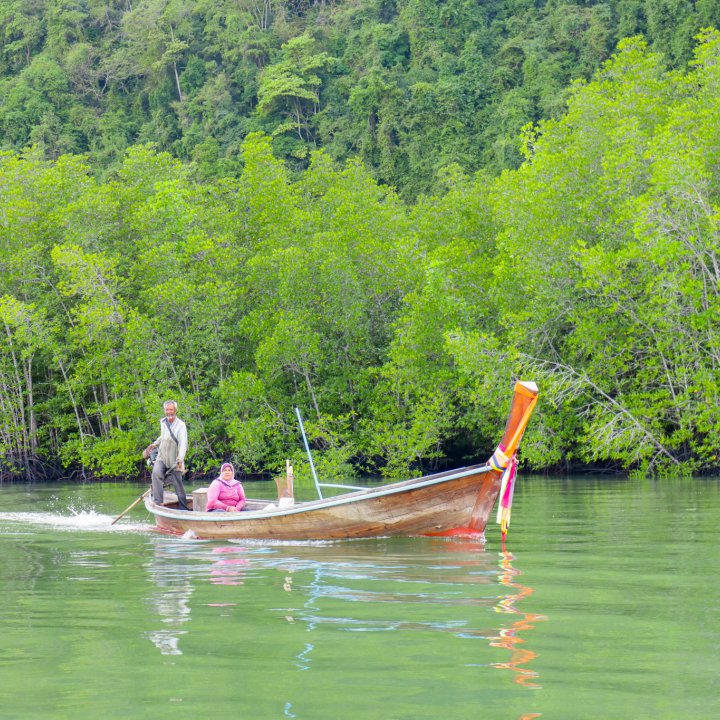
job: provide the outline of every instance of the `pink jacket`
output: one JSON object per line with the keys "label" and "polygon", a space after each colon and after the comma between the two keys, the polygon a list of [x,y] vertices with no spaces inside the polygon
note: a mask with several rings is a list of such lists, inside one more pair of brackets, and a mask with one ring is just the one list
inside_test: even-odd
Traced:
{"label": "pink jacket", "polygon": [[217,477],[210,485],[207,492],[207,510],[225,510],[230,506],[235,506],[239,511],[244,507],[246,500],[242,484],[234,478],[229,484]]}

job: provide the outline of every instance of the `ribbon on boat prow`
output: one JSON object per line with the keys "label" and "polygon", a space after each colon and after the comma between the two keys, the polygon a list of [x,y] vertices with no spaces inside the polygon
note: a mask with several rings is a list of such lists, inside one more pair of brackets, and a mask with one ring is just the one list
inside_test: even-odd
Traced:
{"label": "ribbon on boat prow", "polygon": [[[495,470],[502,473],[501,486],[498,498],[498,505],[496,521],[501,527],[501,535],[504,542],[510,523],[512,502],[517,472],[517,448],[537,402],[538,390],[534,382],[518,381],[515,387],[515,393],[526,398],[524,411],[515,431],[505,444],[501,442],[489,461],[489,465]],[[511,416],[509,423],[513,420]]]}

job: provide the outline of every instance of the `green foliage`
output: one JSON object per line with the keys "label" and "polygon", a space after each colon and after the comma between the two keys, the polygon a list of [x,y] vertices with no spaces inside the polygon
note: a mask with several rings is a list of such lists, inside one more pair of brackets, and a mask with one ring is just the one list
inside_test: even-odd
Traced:
{"label": "green foliage", "polygon": [[716,87],[718,35],[708,32],[699,48],[695,69],[686,78],[663,70],[660,60],[636,40],[623,43],[617,56],[602,69],[594,83],[576,89],[566,117],[556,123],[542,123],[532,139],[534,147],[524,168],[497,185],[496,202],[505,223],[499,246],[508,261],[499,267],[499,297],[505,306],[509,342],[517,347],[524,335],[525,363],[543,379],[562,419],[573,409],[582,424],[565,424],[555,440],[570,456],[584,462],[617,461],[626,467],[692,472],[704,466],[697,453],[709,455],[716,441],[705,434],[715,423],[716,390],[706,383],[714,364],[715,332],[707,318],[715,313],[717,280],[704,259],[715,256],[716,173],[711,146],[717,136],[717,101],[708,94],[708,87]]}
{"label": "green foliage", "polygon": [[[291,458],[300,482],[311,482],[293,410],[301,409],[319,475],[326,481],[365,471],[396,477],[489,457],[497,441],[515,379],[536,380],[543,396],[522,448],[524,462],[536,468],[603,467],[646,473],[699,473],[718,469],[720,336],[717,257],[720,234],[720,36],[712,29],[699,34],[689,70],[671,69],[643,38],[628,38],[590,80],[572,85],[565,113],[526,125],[518,142],[524,162],[516,171],[466,173],[462,161],[433,169],[436,190],[408,204],[357,157],[338,164],[328,151],[310,151],[305,171],[287,165],[270,134],[249,133],[233,160],[237,178],[219,178],[212,172],[221,144],[199,142],[207,166],[188,166],[153,144],[132,146],[114,169],[94,178],[91,162],[75,154],[48,160],[40,148],[0,154],[0,330],[6,340],[0,348],[0,475],[30,475],[45,463],[99,475],[135,474],[142,447],[155,437],[162,399],[174,396],[189,427],[192,471],[202,473],[231,458],[245,474],[276,475]],[[430,126],[436,100],[455,91],[439,81],[464,50],[463,18],[480,11],[476,3],[396,3],[406,31],[403,38],[386,28],[375,35],[372,79],[357,94],[357,111],[365,120],[386,86],[424,110]],[[78,49],[72,73],[47,55],[24,79],[47,100],[91,56]],[[197,31],[184,3],[137,6],[168,24],[187,42]],[[195,62],[178,77],[185,94],[214,76]],[[455,56],[434,40],[421,18],[447,21]],[[506,66],[530,70],[529,44],[506,46]],[[375,119],[398,132],[408,120],[388,106]],[[174,58],[162,69],[146,67],[172,95]],[[321,112],[305,118],[314,132],[332,118],[319,93]],[[311,60],[321,51],[307,39],[291,46]],[[186,99],[179,101],[200,123],[207,109]],[[555,30],[572,38],[583,11]],[[216,96],[230,93],[231,79],[214,77]],[[268,97],[267,120],[290,96]],[[343,19],[360,21],[360,7],[347,5]],[[56,47],[77,30],[68,17]],[[258,6],[245,2],[235,9],[246,20]],[[278,64],[287,48],[262,60],[267,68]],[[413,82],[393,85],[400,71],[412,73]],[[594,28],[601,46],[605,17],[601,13]],[[422,162],[406,145],[402,163]],[[542,78],[540,52],[532,71]],[[399,51],[417,47],[418,59]],[[499,10],[486,6],[483,21]],[[380,14],[380,3],[362,9]]]}
{"label": "green foliage", "polygon": [[483,169],[493,173],[522,164],[516,137],[525,124],[563,115],[570,81],[589,80],[623,38],[639,34],[673,67],[683,69],[691,61],[695,34],[718,22],[718,0],[607,0],[597,3],[563,0],[499,2],[380,0],[321,2],[264,2],[260,0],[86,0],[82,2],[5,0],[0,9],[0,148],[20,151],[35,143],[48,160],[69,153],[86,153],[98,178],[119,167],[128,147],[151,142],[187,163],[196,163],[200,178],[237,177],[243,168],[239,158],[243,141],[255,131],[272,136],[274,153],[297,169],[307,168],[311,152],[320,147],[341,163],[358,156],[375,179],[393,187],[406,199],[437,192],[444,168],[456,163],[468,174]]}
{"label": "green foliage", "polygon": [[[283,120],[271,132],[275,136],[288,132],[296,133],[299,140],[310,141],[312,137],[310,131],[311,116],[318,112],[320,103],[319,88],[322,82],[316,73],[324,69],[330,59],[326,52],[314,52],[316,42],[308,35],[303,35],[292,39],[282,46],[278,61],[265,67],[261,73],[259,79],[257,112],[263,117],[278,112]],[[305,154],[301,149],[295,153]]]}

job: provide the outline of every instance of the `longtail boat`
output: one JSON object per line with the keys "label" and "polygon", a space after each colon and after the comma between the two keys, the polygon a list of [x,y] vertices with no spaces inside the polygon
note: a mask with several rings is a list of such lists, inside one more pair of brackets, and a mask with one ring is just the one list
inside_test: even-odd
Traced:
{"label": "longtail boat", "polygon": [[[157,530],[167,533],[202,539],[318,540],[394,536],[441,536],[482,537],[491,511],[500,495],[498,518],[506,533],[518,445],[537,401],[538,391],[535,383],[519,381],[515,386],[509,415],[501,442],[491,458],[485,463],[371,488],[352,489],[342,494],[308,501],[297,502],[292,498],[282,497],[276,502],[249,499],[242,512],[205,512],[201,501],[203,489],[193,492],[193,510],[180,510],[174,496],[166,494],[163,504],[156,504],[148,494],[144,499],[147,510],[155,517]],[[320,484],[324,487],[348,488],[342,485]]]}

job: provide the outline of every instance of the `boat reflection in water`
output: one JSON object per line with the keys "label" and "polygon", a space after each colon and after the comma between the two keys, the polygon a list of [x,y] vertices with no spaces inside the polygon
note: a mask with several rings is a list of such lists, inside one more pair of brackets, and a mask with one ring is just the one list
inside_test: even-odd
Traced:
{"label": "boat reflection in water", "polygon": [[[211,547],[178,541],[156,542],[153,559],[147,566],[156,588],[150,599],[150,604],[163,623],[163,627],[146,634],[163,655],[182,655],[179,639],[188,632],[187,624],[191,619],[190,599],[195,589],[193,578],[208,582],[212,585],[239,586],[245,583],[245,572],[252,562],[245,556],[246,549],[237,545]],[[230,607],[237,604],[233,602],[208,602],[208,607]],[[202,554],[197,553],[201,548]]]}
{"label": "boat reflection in water", "polygon": [[191,567],[189,561],[184,557],[183,546],[178,543],[160,543],[155,546],[154,558],[147,564],[155,589],[149,599],[149,603],[163,624],[161,628],[145,633],[163,655],[183,655],[179,645],[181,637],[188,632],[185,626],[191,619],[190,599],[194,589],[191,577]]}
{"label": "boat reflection in water", "polygon": [[[296,670],[309,671],[316,664],[326,669],[328,648],[336,652],[336,643],[346,643],[356,671],[377,669],[378,658],[390,647],[413,646],[410,662],[418,662],[418,678],[428,670],[418,658],[453,652],[459,670],[494,668],[512,672],[514,682],[528,689],[539,689],[538,673],[530,667],[537,654],[526,646],[527,634],[543,616],[523,611],[518,605],[534,592],[520,582],[521,572],[513,566],[514,556],[504,548],[499,556],[486,550],[484,543],[459,539],[399,538],[344,542],[289,543],[209,542],[165,538],[156,540],[154,556],[148,567],[155,588],[149,600],[162,626],[146,634],[163,655],[183,655],[182,640],[191,631],[191,612],[198,612],[200,635],[221,635],[241,640],[249,627],[265,626],[263,641],[274,658],[283,655]],[[470,644],[448,646],[441,638],[445,633],[449,638],[481,640],[486,650]],[[286,711],[298,701],[290,683],[286,683]],[[328,646],[329,630],[351,632],[346,641],[335,635]],[[508,658],[497,662],[489,648],[507,650]],[[401,639],[384,638],[386,631],[404,633]],[[493,623],[498,613],[512,622]],[[538,715],[526,714],[517,720],[530,720]],[[462,691],[474,692],[466,683]]]}
{"label": "boat reflection in water", "polygon": [[[533,623],[545,620],[545,616],[531,613],[525,613],[515,604],[533,594],[533,589],[522,584],[518,581],[521,573],[511,565],[515,557],[503,546],[500,563],[501,573],[499,579],[499,584],[513,589],[498,602],[495,609],[501,613],[517,615],[518,619],[511,623],[509,627],[501,629],[497,638],[491,641],[491,646],[503,648],[511,652],[511,658],[506,662],[493,664],[494,667],[511,671],[515,673],[514,681],[531,689],[538,689],[542,687],[537,683],[538,673],[529,668],[528,664],[537,657],[536,653],[526,648],[521,647],[525,640],[519,633],[535,628]],[[526,715],[520,720],[529,720],[538,715]]]}

